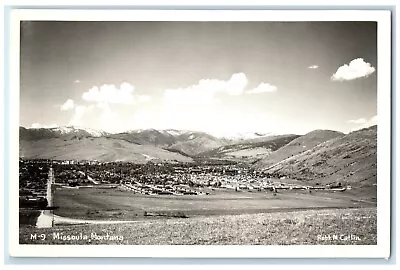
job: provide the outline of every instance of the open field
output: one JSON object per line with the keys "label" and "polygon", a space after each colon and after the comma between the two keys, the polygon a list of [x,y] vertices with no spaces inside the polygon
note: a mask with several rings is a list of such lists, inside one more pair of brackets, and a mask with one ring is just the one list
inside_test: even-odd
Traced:
{"label": "open field", "polygon": [[[127,244],[134,245],[138,244],[153,245],[172,244],[195,245],[226,245],[230,244],[277,245],[317,244],[322,245],[354,245],[377,244],[376,224],[377,220],[377,212],[375,207],[371,208],[353,209],[330,209],[289,212],[269,213],[218,216],[200,217],[185,219],[144,220],[129,224],[59,226],[51,228],[20,228],[20,244]],[[31,240],[31,234],[46,234],[45,240]]]}
{"label": "open field", "polygon": [[218,215],[245,214],[290,211],[306,209],[331,208],[348,208],[375,207],[376,203],[371,196],[363,198],[356,196],[357,189],[344,192],[318,191],[296,190],[280,191],[276,196],[271,192],[238,192],[220,189],[205,188],[200,190],[210,192],[210,195],[185,196],[157,195],[153,196],[137,194],[129,191],[118,189],[85,188],[77,189],[56,188],[54,196],[54,205],[60,207],[53,212],[62,217],[89,219],[122,220],[136,220],[153,218],[158,216],[167,217],[188,217]]}

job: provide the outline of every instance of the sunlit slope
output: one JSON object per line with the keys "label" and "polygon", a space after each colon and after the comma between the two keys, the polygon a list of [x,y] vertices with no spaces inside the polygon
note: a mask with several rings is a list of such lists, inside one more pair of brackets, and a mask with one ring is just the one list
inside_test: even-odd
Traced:
{"label": "sunlit slope", "polygon": [[258,159],[270,155],[272,152],[277,150],[290,142],[300,136],[297,135],[288,134],[290,135],[286,135],[268,136],[261,138],[245,140],[241,142],[223,146],[198,154],[201,156],[206,157],[210,157],[240,159],[247,159],[245,160]]}
{"label": "sunlit slope", "polygon": [[208,134],[204,133],[197,132],[190,135],[187,140],[180,141],[172,145],[167,149],[177,150],[192,156],[197,155],[197,154],[229,144],[230,142],[224,139],[214,137]]}
{"label": "sunlit slope", "polygon": [[144,145],[151,145],[161,147],[165,149],[172,150],[175,152],[180,152],[192,156],[205,151],[216,148],[231,142],[229,140],[215,137],[209,134],[202,132],[172,130],[161,130],[149,129],[147,130],[141,130],[122,133],[110,135],[109,137],[113,138],[122,139],[134,143]]}
{"label": "sunlit slope", "polygon": [[70,140],[55,138],[32,141],[20,140],[20,156],[27,158],[39,158],[63,160],[87,160],[110,161],[130,161],[138,163],[145,163],[149,161],[164,161],[171,162],[175,161],[184,162],[192,162],[191,158],[150,145],[140,145],[121,140],[102,137],[97,138],[86,138]]}
{"label": "sunlit slope", "polygon": [[266,157],[257,162],[256,166],[260,168],[267,168],[287,158],[297,155],[310,149],[324,142],[332,139],[338,137],[342,136],[345,134],[336,131],[326,130],[316,130],[311,132],[297,138],[291,141],[287,144],[272,153]]}
{"label": "sunlit slope", "polygon": [[377,125],[372,127],[353,132],[349,134],[332,139],[316,146],[307,151],[289,158],[270,167],[264,167],[268,173],[276,175],[280,177],[284,176],[301,180],[325,183],[338,182],[350,183],[359,186],[372,186],[376,184],[377,166]]}

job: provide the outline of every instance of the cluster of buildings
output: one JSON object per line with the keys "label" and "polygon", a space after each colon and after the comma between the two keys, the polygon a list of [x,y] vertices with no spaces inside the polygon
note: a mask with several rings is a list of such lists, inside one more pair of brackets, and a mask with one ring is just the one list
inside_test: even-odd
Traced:
{"label": "cluster of buildings", "polygon": [[133,192],[148,195],[152,194],[187,195],[199,194],[198,188],[208,187],[228,190],[253,192],[262,191],[270,191],[277,192],[281,190],[329,190],[334,191],[338,190],[343,191],[352,187],[342,187],[340,183],[333,183],[323,186],[317,185],[315,186],[286,183],[285,177],[275,178],[270,178],[259,173],[245,168],[239,168],[229,165],[230,166],[216,168],[210,167],[175,167],[171,173],[153,173],[137,175],[131,177],[125,178],[124,183],[125,187]]}
{"label": "cluster of buildings", "polygon": [[45,160],[25,160],[21,159],[19,163],[19,204],[20,208],[38,208],[47,206],[47,201],[46,197],[47,193],[47,184],[49,171],[50,167],[50,163]]}
{"label": "cluster of buildings", "polygon": [[20,165],[20,193],[25,199],[42,198],[46,197],[46,186],[50,165],[54,168],[56,183],[72,186],[118,185],[135,193],[147,195],[208,195],[201,189],[207,187],[230,190],[254,192],[263,191],[294,190],[298,189],[307,190],[319,189],[340,190],[346,189],[339,183],[334,183],[324,186],[310,186],[290,184],[286,183],[284,175],[277,178],[252,169],[242,164],[224,164],[220,165],[206,164],[201,165],[185,164],[139,164],[115,162],[104,163],[95,161],[89,162],[61,161],[35,160],[21,160]]}
{"label": "cluster of buildings", "polygon": [[175,185],[162,185],[144,184],[137,182],[131,183],[121,183],[122,187],[135,193],[146,195],[206,195],[210,194],[199,191],[193,190],[187,185],[181,185],[183,184]]}
{"label": "cluster of buildings", "polygon": [[97,184],[95,185],[102,184],[107,184],[118,181],[120,180],[120,176],[112,172],[105,171],[101,172],[97,171],[92,172],[92,171],[76,169],[71,169],[65,168],[67,169],[57,170],[56,173],[56,182],[59,184],[68,184],[69,186],[88,185]]}

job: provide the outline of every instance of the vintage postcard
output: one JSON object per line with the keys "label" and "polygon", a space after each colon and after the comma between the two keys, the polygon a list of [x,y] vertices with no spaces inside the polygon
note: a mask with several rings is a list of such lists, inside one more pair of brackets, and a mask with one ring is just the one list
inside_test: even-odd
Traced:
{"label": "vintage postcard", "polygon": [[10,81],[10,183],[10,250],[12,256],[184,257],[390,257],[390,242],[391,20],[389,11],[223,10],[13,10],[11,14]]}

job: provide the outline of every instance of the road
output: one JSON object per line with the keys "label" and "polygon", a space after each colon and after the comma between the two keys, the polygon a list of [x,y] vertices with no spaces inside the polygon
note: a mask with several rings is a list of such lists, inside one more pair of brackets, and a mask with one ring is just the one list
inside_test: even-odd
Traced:
{"label": "road", "polygon": [[[54,225],[54,217],[53,210],[42,210],[40,215],[37,220],[36,225],[36,227],[40,228],[44,228],[51,227]],[[53,206],[53,198],[52,185],[54,182],[54,174],[53,169],[54,168],[50,167],[48,177],[46,198],[48,203],[48,207],[49,207]]]}
{"label": "road", "polygon": [[61,225],[66,224],[64,225],[71,224],[116,224],[131,223],[135,223],[140,222],[142,221],[134,220],[136,221],[128,220],[90,220],[71,218],[58,216],[53,214],[50,218],[52,218],[54,226],[55,225]]}
{"label": "road", "polygon": [[[53,225],[72,224],[111,224],[130,223],[139,222],[137,221],[121,221],[99,220],[93,220],[77,219],[58,216],[53,214],[53,210],[42,210],[40,215],[37,220],[36,227],[41,228],[47,228],[55,226]],[[54,206],[53,203],[53,184],[55,183],[54,174],[53,168],[50,168],[48,176],[47,187],[47,191],[46,198],[48,202],[48,207]]]}

